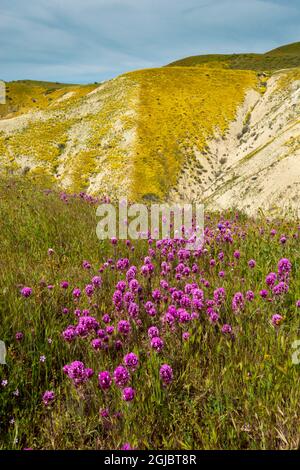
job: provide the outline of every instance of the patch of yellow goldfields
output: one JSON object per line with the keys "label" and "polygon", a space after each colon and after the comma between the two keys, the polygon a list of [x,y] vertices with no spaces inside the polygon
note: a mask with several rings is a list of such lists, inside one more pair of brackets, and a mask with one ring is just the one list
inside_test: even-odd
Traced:
{"label": "patch of yellow goldfields", "polygon": [[133,198],[138,199],[152,195],[162,200],[175,184],[181,167],[185,159],[189,158],[197,151],[203,151],[209,139],[217,132],[222,134],[227,130],[229,124],[235,117],[238,105],[242,103],[247,90],[256,86],[257,82],[256,72],[221,69],[214,69],[202,67],[174,67],[143,70],[127,74],[138,82],[140,87],[138,114],[138,136],[136,144],[132,191]]}

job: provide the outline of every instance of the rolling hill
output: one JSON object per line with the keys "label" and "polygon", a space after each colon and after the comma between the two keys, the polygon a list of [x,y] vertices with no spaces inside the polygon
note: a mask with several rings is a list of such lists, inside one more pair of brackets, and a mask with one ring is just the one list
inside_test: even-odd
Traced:
{"label": "rolling hill", "polygon": [[107,194],[116,199],[125,195],[134,200],[191,200],[204,201],[210,208],[223,208],[234,206],[252,213],[259,209],[292,211],[299,210],[298,198],[300,179],[299,161],[300,149],[300,43],[294,43],[263,54],[245,54],[198,56],[181,60],[164,67],[130,72],[100,84],[80,85],[27,81],[7,82],[7,105],[0,105],[0,167],[2,173],[17,173],[41,182],[46,186],[57,185],[70,192],[86,191],[92,194]]}
{"label": "rolling hill", "polygon": [[216,54],[193,56],[182,59],[169,64],[169,66],[206,66],[219,68],[221,67],[238,70],[273,71],[300,66],[300,42],[289,44],[267,52],[263,54],[252,53],[244,54]]}

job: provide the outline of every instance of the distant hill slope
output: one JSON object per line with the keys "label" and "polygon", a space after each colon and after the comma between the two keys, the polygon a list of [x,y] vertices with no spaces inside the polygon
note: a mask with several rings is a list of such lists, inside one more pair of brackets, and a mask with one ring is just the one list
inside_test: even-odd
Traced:
{"label": "distant hill slope", "polygon": [[300,42],[296,42],[270,51],[263,54],[256,54],[252,53],[246,54],[216,54],[193,56],[178,60],[168,65],[169,67],[174,66],[204,66],[219,67],[219,66],[232,69],[264,71],[272,71],[300,66]]}
{"label": "distant hill slope", "polygon": [[26,112],[30,110],[38,110],[46,108],[54,100],[64,95],[66,91],[70,91],[74,89],[78,89],[78,85],[72,85],[59,83],[28,80],[22,80],[18,81],[8,82],[6,85],[6,103],[0,106],[0,118],[7,117],[12,117]]}
{"label": "distant hill slope", "polygon": [[[300,131],[299,127],[300,105],[300,67],[293,66],[299,58],[299,42],[260,55],[254,54],[225,56],[201,56],[193,67],[193,57],[179,61],[181,65],[135,71],[99,84],[81,85],[26,81],[11,82],[7,84],[8,99],[6,105],[0,105],[0,172],[21,174],[39,181],[47,186],[58,185],[70,192],[86,191],[94,195],[107,194],[114,199],[126,196],[133,200],[191,200],[204,201],[211,208],[237,206],[252,214],[261,207],[268,209],[299,210],[300,176]],[[270,64],[282,69],[283,60],[287,70],[272,70]]]}
{"label": "distant hill slope", "polygon": [[[11,118],[0,120],[0,151],[2,165],[9,171],[19,171],[48,179],[50,184],[56,182],[72,192],[83,189],[94,193],[103,192],[118,196],[127,194],[134,199],[150,198],[164,199],[175,184],[184,160],[195,153],[203,150],[217,128],[223,134],[235,116],[237,108],[243,101],[246,91],[257,85],[257,76],[250,71],[219,70],[213,73],[209,70],[177,67],[144,70],[126,74],[99,86],[71,86],[50,90],[46,94],[39,89],[35,90],[36,102],[32,103],[30,94]],[[17,93],[18,84],[9,84],[10,94]]]}

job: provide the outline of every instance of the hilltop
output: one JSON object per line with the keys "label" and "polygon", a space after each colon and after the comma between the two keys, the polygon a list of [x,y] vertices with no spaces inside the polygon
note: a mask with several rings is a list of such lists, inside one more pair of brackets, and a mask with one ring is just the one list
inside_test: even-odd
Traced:
{"label": "hilltop", "polygon": [[211,208],[226,208],[234,205],[252,214],[260,207],[269,210],[299,210],[298,200],[300,177],[298,161],[300,148],[299,135],[300,43],[294,43],[263,54],[245,54],[198,56],[177,61],[169,66],[126,73],[107,82],[83,85],[28,81],[7,82],[7,104],[0,106],[0,165],[2,173],[17,174],[32,178],[47,186],[58,186],[69,192],[84,190],[93,195],[107,194],[114,198],[126,196],[133,200],[174,200],[193,199],[203,201]]}
{"label": "hilltop", "polygon": [[285,45],[262,54],[254,53],[230,54],[215,54],[192,56],[178,60],[169,64],[168,66],[198,66],[221,67],[238,70],[273,71],[300,66],[300,42]]}

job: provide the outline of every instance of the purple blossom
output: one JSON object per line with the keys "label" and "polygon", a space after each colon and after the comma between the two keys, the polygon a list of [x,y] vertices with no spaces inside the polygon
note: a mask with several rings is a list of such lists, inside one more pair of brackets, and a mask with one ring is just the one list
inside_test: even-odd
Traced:
{"label": "purple blossom", "polygon": [[155,337],[158,337],[159,335],[159,330],[156,326],[152,326],[148,328],[148,337],[151,339]]}
{"label": "purple blossom", "polygon": [[118,332],[123,335],[126,336],[131,332],[131,326],[129,322],[125,320],[120,320],[118,323]]}
{"label": "purple blossom", "polygon": [[256,261],[254,259],[250,259],[252,260],[249,260],[248,265],[252,270],[256,265]]}
{"label": "purple blossom", "polygon": [[113,295],[113,299],[112,299],[115,306],[117,310],[121,310],[123,305],[123,295],[121,291],[120,290],[116,290]]}
{"label": "purple blossom", "polygon": [[163,349],[164,345],[164,344],[163,340],[159,337],[153,337],[151,340],[151,347],[158,352],[159,352]]}
{"label": "purple blossom", "polygon": [[81,290],[79,288],[75,288],[73,291],[73,293],[72,293],[74,298],[77,299],[79,299],[81,295]]}
{"label": "purple blossom", "polygon": [[80,336],[86,336],[92,332],[97,330],[99,328],[99,324],[97,320],[94,317],[90,316],[83,316],[79,317],[78,323],[76,327],[76,334]]}
{"label": "purple blossom", "polygon": [[267,298],[269,294],[268,290],[264,289],[262,289],[259,294],[260,294],[261,297],[265,299],[266,298]]}
{"label": "purple blossom", "polygon": [[160,377],[161,379],[165,385],[169,385],[172,382],[173,378],[173,371],[171,367],[167,364],[163,364],[160,369],[159,374],[160,372]]}
{"label": "purple blossom", "polygon": [[105,390],[109,389],[112,383],[112,379],[110,373],[107,371],[103,371],[98,374],[98,383],[99,387],[103,390]]}
{"label": "purple blossom", "polygon": [[130,302],[129,306],[128,307],[128,312],[129,316],[135,319],[137,319],[139,314],[139,308],[138,304],[134,302]]}
{"label": "purple blossom", "polygon": [[78,386],[84,384],[88,379],[90,375],[90,370],[86,368],[82,362],[80,361],[75,361],[70,364],[63,367],[63,370],[73,382],[75,386]]}
{"label": "purple blossom", "polygon": [[92,296],[94,292],[94,286],[92,284],[88,284],[87,286],[86,284],[85,291],[85,292],[88,297],[92,297]]}
{"label": "purple blossom", "polygon": [[273,287],[275,284],[277,278],[277,274],[273,272],[269,273],[266,277],[266,283],[269,287]]}
{"label": "purple blossom", "polygon": [[61,281],[60,286],[62,289],[67,289],[69,286],[69,282],[67,281]]}
{"label": "purple blossom", "polygon": [[236,294],[235,292],[232,302],[232,308],[235,313],[237,313],[243,310],[245,302],[244,301],[244,297],[242,293],[241,292],[237,292]]}
{"label": "purple blossom", "polygon": [[54,391],[46,391],[43,395],[42,400],[44,405],[47,406],[51,405],[54,401],[55,399],[55,395]]}
{"label": "purple blossom", "polygon": [[106,327],[106,332],[108,335],[112,335],[114,333],[115,329],[113,325],[110,325]]}
{"label": "purple blossom", "polygon": [[157,311],[155,306],[152,301],[147,301],[145,305],[145,309],[148,315],[153,317],[154,316],[156,315]]}
{"label": "purple blossom", "polygon": [[283,321],[283,317],[281,315],[277,314],[275,314],[274,316],[273,314],[271,321],[274,326],[279,326],[282,321]]}
{"label": "purple blossom", "polygon": [[223,325],[221,330],[223,334],[231,334],[232,332],[232,328],[230,324],[225,324]]}
{"label": "purple blossom", "polygon": [[134,398],[136,394],[135,390],[131,387],[127,387],[123,389],[122,399],[127,402],[132,401]]}
{"label": "purple blossom", "polygon": [[209,318],[210,322],[214,324],[215,323],[217,323],[220,317],[218,313],[213,310],[214,309],[209,308],[207,313],[208,313]]}
{"label": "purple blossom", "polygon": [[284,279],[288,278],[289,275],[292,268],[292,265],[288,258],[282,258],[278,263],[278,272],[280,279]]}
{"label": "purple blossom", "polygon": [[111,320],[109,315],[108,314],[104,314],[102,317],[102,321],[106,324],[110,323]]}
{"label": "purple blossom", "polygon": [[248,290],[246,293],[246,300],[250,302],[253,301],[254,297],[254,292],[252,290]]}
{"label": "purple blossom", "polygon": [[29,287],[23,287],[20,292],[21,292],[21,295],[26,298],[30,297],[32,293],[32,289]]}
{"label": "purple blossom", "polygon": [[126,288],[126,282],[124,281],[119,281],[116,286],[116,289],[123,293],[125,292]]}
{"label": "purple blossom", "polygon": [[117,386],[121,388],[126,386],[130,379],[130,375],[128,371],[124,366],[120,365],[115,369],[114,374],[114,379]]}
{"label": "purple blossom", "polygon": [[178,309],[179,319],[178,317],[178,322],[182,324],[188,323],[191,319],[190,313],[187,310],[183,309]]}
{"label": "purple blossom", "polygon": [[100,287],[102,283],[102,278],[99,276],[94,276],[92,279],[92,283],[94,287]]}
{"label": "purple blossom", "polygon": [[91,264],[88,262],[90,261],[84,260],[82,264],[82,267],[85,269],[89,270],[91,268]]}
{"label": "purple blossom", "polygon": [[126,442],[126,444],[125,442],[121,448],[121,450],[133,450],[133,449],[130,444],[131,443]]}
{"label": "purple blossom", "polygon": [[98,350],[101,349],[102,343],[101,339],[97,338],[96,338],[91,341],[91,344],[94,350]]}
{"label": "purple blossom", "polygon": [[24,336],[23,332],[19,332],[21,331],[17,332],[16,331],[15,337],[17,341],[21,341],[22,340]]}
{"label": "purple blossom", "polygon": [[220,306],[224,303],[226,295],[225,290],[226,289],[222,288],[223,287],[215,289],[214,294],[214,300],[217,305]]}
{"label": "purple blossom", "polygon": [[134,371],[137,369],[139,362],[137,355],[132,352],[131,352],[126,355],[125,354],[124,361],[125,365],[131,370]]}
{"label": "purple blossom", "polygon": [[186,341],[190,338],[190,333],[188,332],[183,332],[182,337],[183,340]]}
{"label": "purple blossom", "polygon": [[280,281],[278,284],[273,287],[272,291],[274,295],[279,296],[283,294],[288,292],[289,288],[288,284],[286,282]]}

